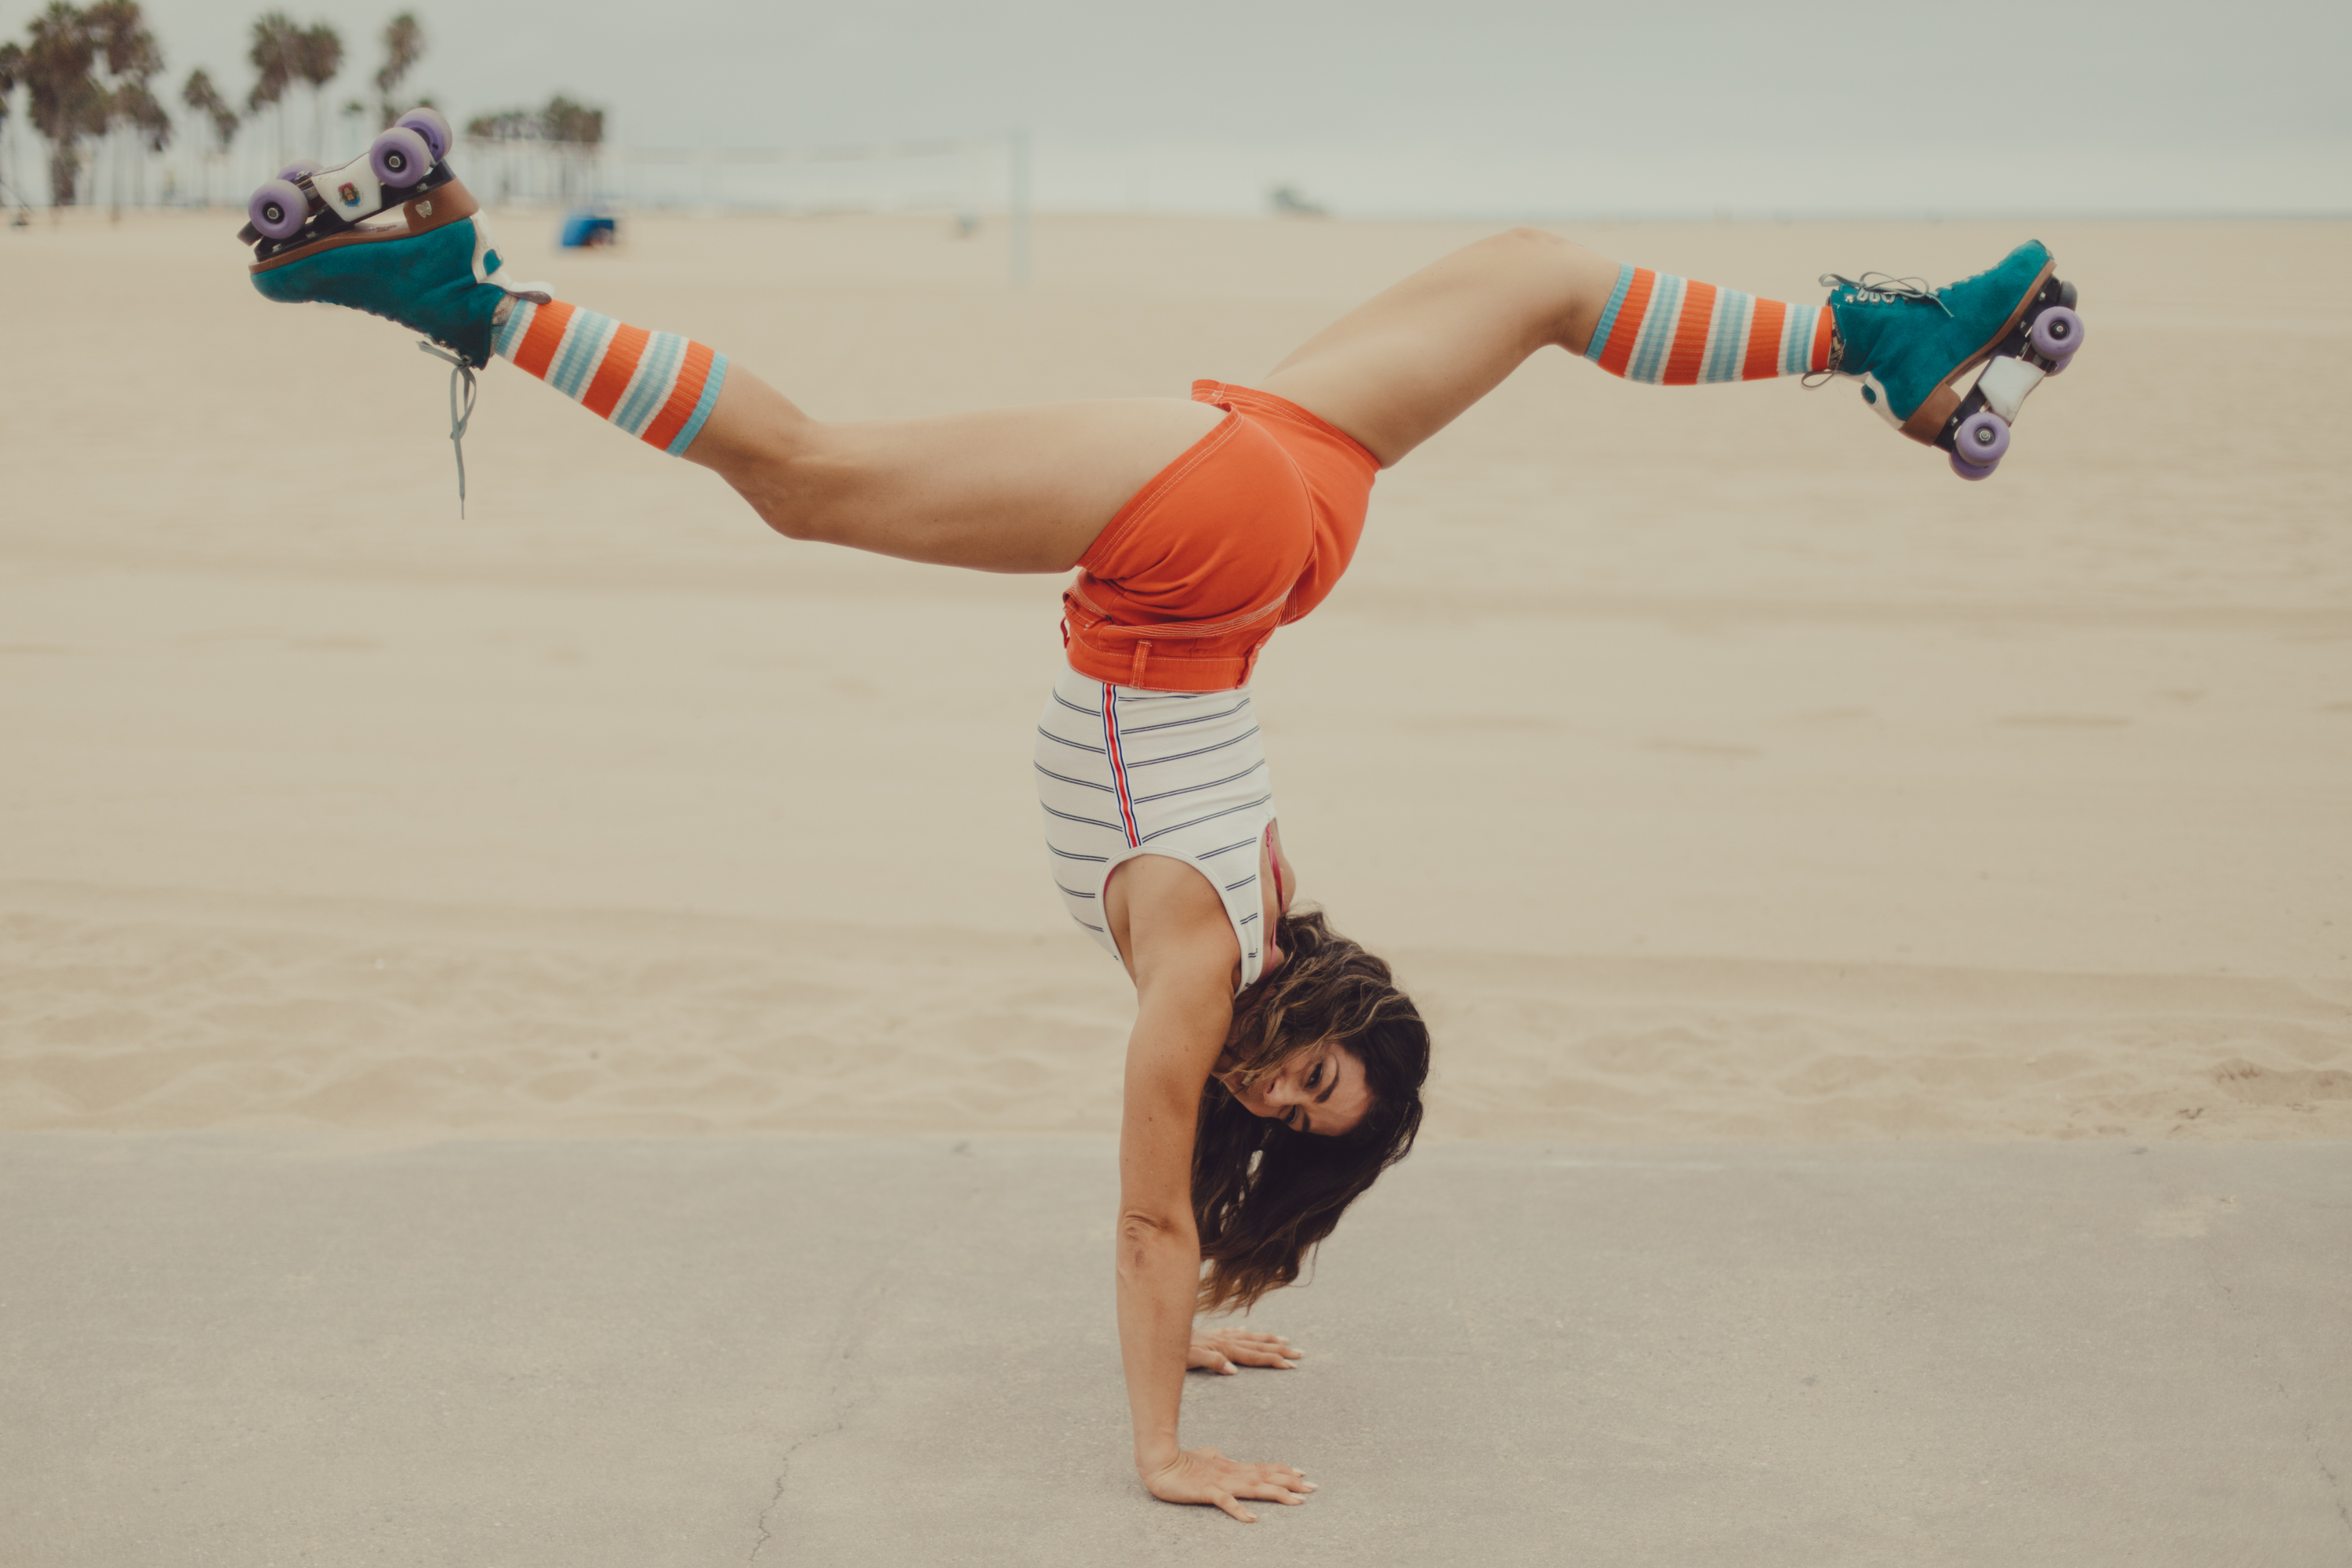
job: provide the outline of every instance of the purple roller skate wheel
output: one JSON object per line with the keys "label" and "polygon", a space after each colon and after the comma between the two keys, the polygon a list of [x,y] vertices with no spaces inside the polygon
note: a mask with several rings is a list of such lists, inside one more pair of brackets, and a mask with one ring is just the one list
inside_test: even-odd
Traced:
{"label": "purple roller skate wheel", "polygon": [[438,110],[427,106],[420,106],[399,117],[394,122],[395,128],[405,128],[416,132],[427,143],[432,157],[436,162],[446,157],[454,142],[448,121]]}
{"label": "purple roller skate wheel", "polygon": [[1981,409],[1962,421],[1954,433],[1954,452],[1956,459],[1971,466],[1988,468],[1999,463],[2009,448],[2011,437],[2010,426],[1997,413]]}
{"label": "purple roller skate wheel", "polygon": [[1998,463],[1979,466],[1966,461],[1956,452],[1950,456],[1950,466],[1954,473],[1962,479],[1973,481],[1990,478],[1996,470]]}
{"label": "purple roller skate wheel", "polygon": [[321,171],[322,165],[313,161],[306,159],[298,159],[289,164],[278,172],[277,178],[291,183],[298,181],[301,176],[313,175]]}
{"label": "purple roller skate wheel", "polygon": [[380,134],[371,145],[369,155],[370,166],[376,178],[387,186],[408,186],[423,179],[434,161],[425,138],[413,129],[397,126]]}
{"label": "purple roller skate wheel", "polygon": [[299,233],[308,216],[308,198],[298,186],[281,178],[264,182],[248,198],[247,216],[257,232],[272,240],[284,240]]}
{"label": "purple roller skate wheel", "polygon": [[2068,358],[2079,350],[2084,338],[2084,324],[2075,310],[2058,305],[2042,312],[2034,321],[2030,334],[2030,340],[2036,353],[2053,360]]}

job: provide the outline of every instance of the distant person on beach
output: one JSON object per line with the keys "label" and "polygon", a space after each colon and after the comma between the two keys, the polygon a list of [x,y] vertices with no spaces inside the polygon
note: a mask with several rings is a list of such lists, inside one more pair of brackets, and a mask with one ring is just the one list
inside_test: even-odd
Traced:
{"label": "distant person on beach", "polygon": [[[1034,752],[1049,867],[1066,911],[1131,974],[1139,1005],[1126,1063],[1117,1249],[1117,1309],[1139,1474],[1154,1496],[1252,1519],[1250,1502],[1299,1503],[1315,1488],[1298,1469],[1181,1447],[1178,1421],[1186,1367],[1289,1366],[1297,1352],[1275,1334],[1195,1329],[1195,1313],[1245,1308],[1293,1280],[1349,1205],[1411,1148],[1420,1123],[1430,1037],[1386,964],[1298,903],[1302,877],[1285,853],[1249,679],[1268,638],[1328,596],[1356,551],[1373,481],[1543,349],[1558,347],[1630,380],[1678,384],[1837,373],[1853,377],[1888,421],[1989,474],[2022,393],[2065,357],[2019,347],[2028,328],[2072,301],[2038,242],[1949,288],[1838,279],[1826,305],[1783,304],[1622,264],[1533,228],[1496,235],[1437,261],[1336,321],[1250,387],[1199,381],[1190,397],[1067,403],[906,421],[829,426],[703,343],[622,324],[509,279],[465,188],[450,179],[404,204],[405,226],[259,244],[253,281],[271,300],[343,303],[401,321],[477,369],[502,356],[638,438],[719,472],[779,533],[908,559],[998,573],[1071,574],[1061,618],[1066,660],[1044,705]],[[2005,405],[1953,385],[1986,363]]]}

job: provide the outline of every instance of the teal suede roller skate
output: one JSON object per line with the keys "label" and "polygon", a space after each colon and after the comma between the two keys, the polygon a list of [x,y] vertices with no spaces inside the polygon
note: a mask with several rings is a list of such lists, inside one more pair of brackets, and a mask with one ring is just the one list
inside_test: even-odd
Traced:
{"label": "teal suede roller skate", "polygon": [[[331,171],[304,161],[289,166],[252,193],[239,239],[255,247],[249,269],[256,289],[273,301],[334,303],[384,317],[423,334],[425,351],[451,363],[451,438],[457,451],[461,514],[465,490],[462,440],[474,402],[474,373],[489,363],[499,309],[511,295],[548,303],[545,286],[512,282],[489,238],[478,205],[446,163],[451,131],[438,111],[425,108],[411,111],[377,137],[363,156]],[[370,221],[394,213],[397,222]]]}
{"label": "teal suede roller skate", "polygon": [[2038,241],[2029,241],[1988,271],[1939,289],[1866,272],[1860,280],[1824,274],[1835,331],[1830,371],[1861,381],[1864,400],[1909,438],[1947,451],[1955,473],[1969,480],[1990,477],[2009,447],[2011,428],[2024,399],[2043,379],[2064,370],[2084,339],[2074,285],[2058,280],[2049,251]]}
{"label": "teal suede roller skate", "polygon": [[[544,300],[544,289],[507,279],[474,199],[446,164],[449,128],[436,110],[415,110],[378,137],[364,156],[332,171],[299,162],[257,189],[248,202],[248,224],[238,237],[255,247],[250,270],[256,289],[273,300],[332,302],[388,318],[418,331],[473,370],[488,364],[497,309],[509,293]],[[396,210],[401,222],[379,224],[365,221]]]}

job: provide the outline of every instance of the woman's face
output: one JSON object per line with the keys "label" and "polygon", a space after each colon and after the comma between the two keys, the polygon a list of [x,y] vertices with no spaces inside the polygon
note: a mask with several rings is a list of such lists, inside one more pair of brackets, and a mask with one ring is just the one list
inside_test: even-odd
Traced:
{"label": "woman's face", "polygon": [[1328,1042],[1296,1056],[1276,1072],[1244,1088],[1236,1088],[1230,1071],[1218,1074],[1240,1104],[1253,1114],[1280,1120],[1295,1131],[1333,1137],[1353,1130],[1371,1107],[1372,1100],[1361,1062],[1344,1047]]}

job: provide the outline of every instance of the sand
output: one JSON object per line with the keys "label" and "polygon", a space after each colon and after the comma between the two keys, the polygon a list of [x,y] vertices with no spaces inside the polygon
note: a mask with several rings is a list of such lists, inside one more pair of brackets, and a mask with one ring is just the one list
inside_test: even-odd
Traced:
{"label": "sand", "polygon": [[[2352,479],[2335,390],[2352,336],[2352,224],[2036,224],[2084,292],[2085,356],[2032,404],[2000,477],[1968,487],[1871,418],[1848,387],[1633,388],[1553,355],[1381,481],[1359,563],[1326,608],[1276,640],[1258,681],[1289,847],[1336,922],[1391,956],[1438,1028],[1433,1134],[1600,1141],[2352,1137]],[[76,216],[0,234],[0,1130],[345,1129],[392,1138],[731,1131],[1109,1131],[1129,999],[1121,973],[1061,916],[1041,868],[1025,739],[1057,659],[1053,580],[958,575],[776,539],[712,477],[630,443],[503,364],[485,375],[459,521],[438,365],[378,320],[267,305],[247,288],[228,216]],[[524,270],[605,311],[713,341],[824,416],[870,417],[1069,396],[1179,395],[1196,374],[1248,382],[1339,309],[1481,230],[1455,226],[1115,218],[1041,220],[1033,289],[1005,288],[1001,233],[961,242],[937,219],[639,216],[617,254],[556,255],[550,214],[499,220]],[[1606,252],[1769,294],[1807,298],[1821,269],[1961,275],[2025,235],[2023,225],[1569,226]]]}

